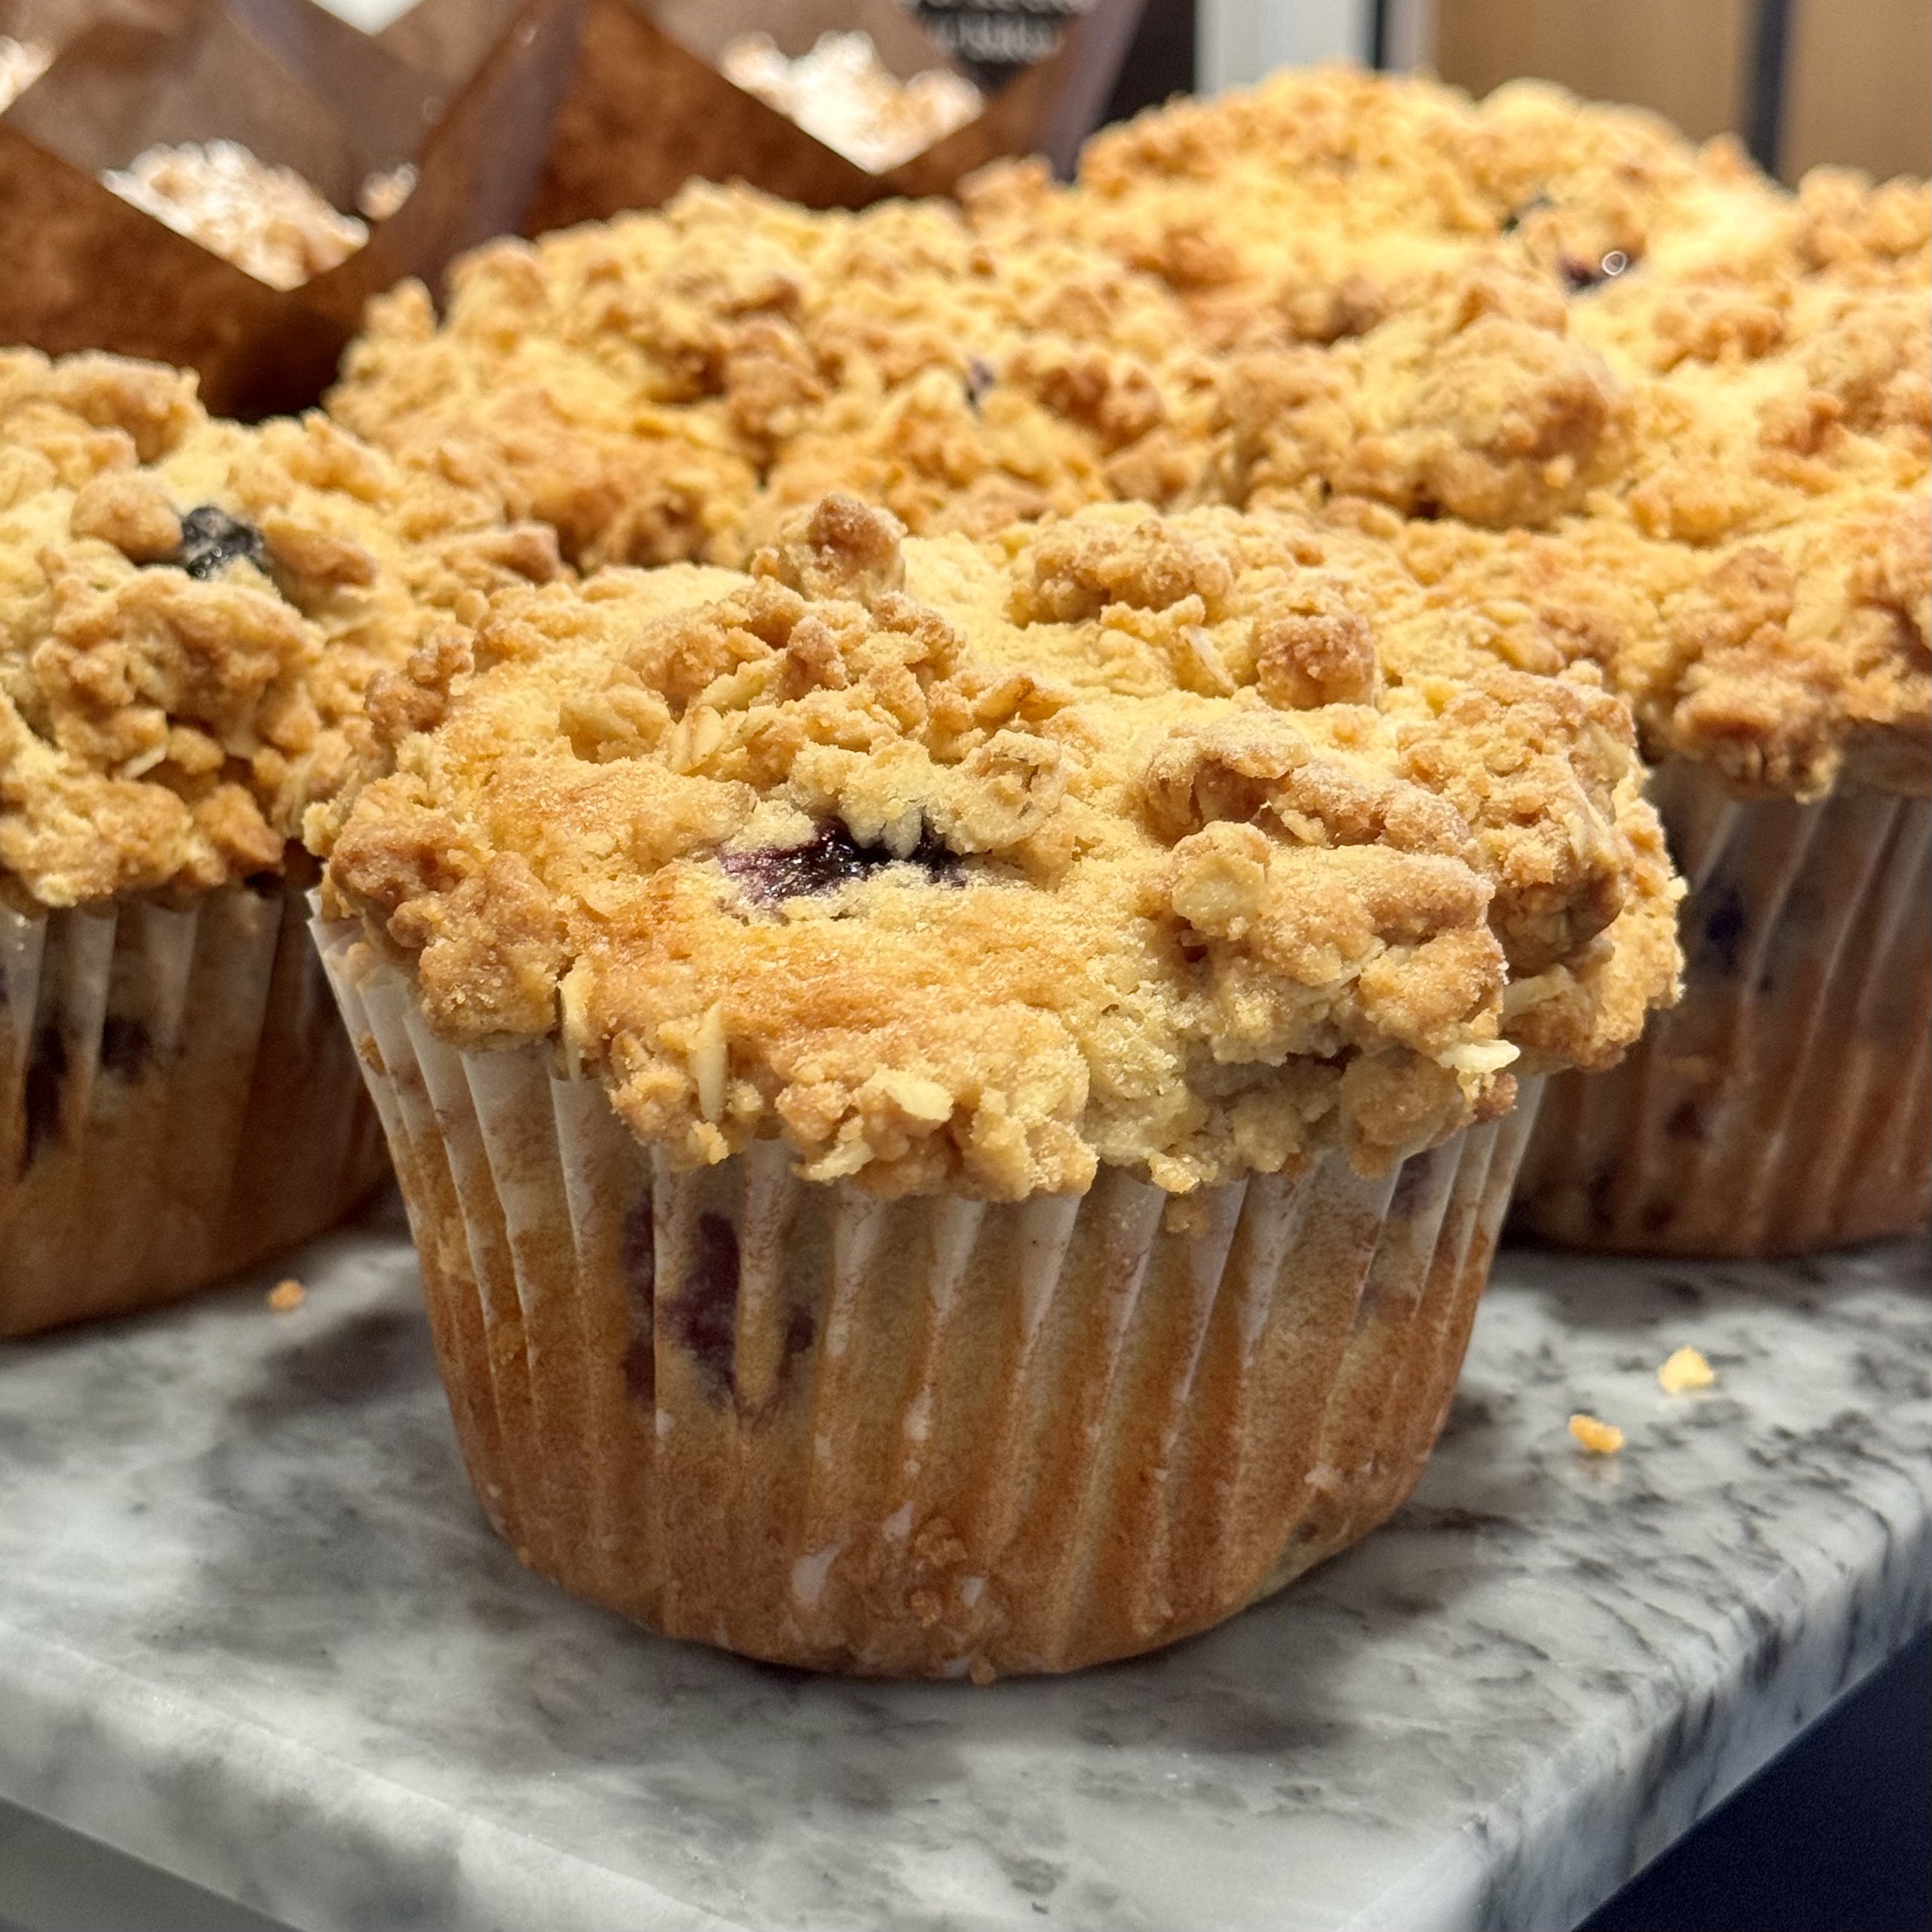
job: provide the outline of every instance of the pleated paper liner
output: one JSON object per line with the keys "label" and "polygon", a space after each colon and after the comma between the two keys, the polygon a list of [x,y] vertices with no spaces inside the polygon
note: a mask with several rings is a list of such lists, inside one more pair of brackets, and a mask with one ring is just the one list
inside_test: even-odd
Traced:
{"label": "pleated paper liner", "polygon": [[155,1305],[210,1283],[332,1224],[380,1182],[386,1168],[378,1126],[306,934],[301,892],[278,881],[266,889],[224,888],[183,909],[141,901],[28,917],[0,905],[0,1336]]}
{"label": "pleated paper liner", "polygon": [[1064,174],[1104,109],[1145,0],[1095,0],[1065,32],[1055,51],[989,96],[980,116],[895,168],[874,174],[818,140],[773,108],[725,79],[716,66],[725,46],[740,33],[764,32],[791,57],[804,54],[825,29],[867,31],[886,66],[899,77],[957,65],[897,0],[587,0],[581,56],[524,227],[529,235],[664,203],[690,178],[739,181],[813,208],[860,207],[888,196],[945,195],[973,170],[1001,157],[1042,152]]}
{"label": "pleated paper liner", "polygon": [[[104,0],[84,25],[68,34],[52,66],[0,116],[0,206],[7,210],[8,267],[0,276],[0,340],[58,354],[94,348],[196,369],[210,410],[247,418],[304,407],[318,400],[370,296],[413,275],[434,283],[453,255],[520,223],[575,57],[582,0],[425,0],[377,42],[306,0]],[[293,290],[274,288],[123,199],[99,180],[152,144],[236,140],[263,162],[290,167],[339,210],[352,210],[366,179],[409,163],[416,177],[408,197],[349,258]]]}
{"label": "pleated paper liner", "polygon": [[634,1140],[595,1082],[554,1078],[542,1049],[460,1055],[427,1031],[404,975],[378,960],[353,925],[318,925],[318,939],[382,1111],[414,1227],[437,1346],[468,1467],[492,1522],[533,1568],[659,1631],[779,1662],[849,1673],[956,1675],[1062,1669],[1146,1650],[1218,1622],[1365,1533],[1396,1508],[1415,1482],[1445,1415],[1534,1102],[1370,1181],[1333,1156],[1298,1177],[1263,1176],[1181,1203],[1111,1170],[1086,1196],[994,1205],[949,1197],[881,1201],[852,1184],[801,1182],[775,1142],[695,1173],[678,1173]]}
{"label": "pleated paper liner", "polygon": [[1685,997],[1677,1009],[1654,1015],[1641,1044],[1613,1071],[1552,1080],[1519,1188],[1516,1223],[1539,1237],[1601,1250],[1717,1256],[1778,1256],[1910,1232],[1932,1218],[1932,803],[1848,783],[1820,804],[1735,800],[1692,764],[1674,760],[1659,769],[1654,789],[1677,862],[1692,886],[1682,919],[1686,954]]}

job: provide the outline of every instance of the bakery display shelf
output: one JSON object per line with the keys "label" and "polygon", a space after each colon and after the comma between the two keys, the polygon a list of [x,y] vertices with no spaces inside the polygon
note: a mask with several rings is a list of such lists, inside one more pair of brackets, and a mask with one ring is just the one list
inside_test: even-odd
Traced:
{"label": "bakery display shelf", "polygon": [[[1932,1269],[1922,1242],[1778,1266],[1608,1263],[1514,1249],[1501,1258],[1443,1442],[1418,1493],[1390,1526],[1255,1611],[1163,1654],[1062,1679],[929,1685],[839,1684],[653,1639],[530,1575],[485,1527],[465,1482],[431,1356],[408,1239],[392,1205],[233,1288],[152,1316],[0,1347],[0,1798],[299,1927],[614,1928],[994,1928],[1543,1932],[1580,1919],[1932,1618]],[[1714,1387],[1671,1396],[1655,1371],[1682,1344],[1709,1357]],[[1586,1454],[1566,1427],[1580,1411],[1623,1428],[1620,1454]],[[294,1308],[271,1307],[270,1288],[292,1275],[308,1292]]]}

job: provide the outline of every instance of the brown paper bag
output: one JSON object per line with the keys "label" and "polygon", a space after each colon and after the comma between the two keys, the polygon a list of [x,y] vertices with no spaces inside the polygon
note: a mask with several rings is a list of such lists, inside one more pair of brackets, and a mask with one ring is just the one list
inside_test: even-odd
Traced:
{"label": "brown paper bag", "polygon": [[[308,406],[321,395],[369,296],[410,274],[434,280],[454,253],[518,225],[572,66],[580,0],[427,0],[382,44],[304,0],[110,0],[71,33],[51,68],[0,117],[0,196],[9,261],[0,281],[0,342],[29,343],[54,354],[94,347],[195,367],[210,408],[247,418]],[[153,143],[238,140],[262,161],[292,167],[338,208],[349,209],[367,176],[413,161],[417,184],[402,206],[343,263],[291,290],[275,290],[121,198],[97,179]]]}
{"label": "brown paper bag", "polygon": [[1041,152],[1064,174],[1105,103],[1145,0],[1097,0],[1066,32],[1055,53],[992,95],[979,118],[894,170],[875,174],[825,146],[763,102],[726,81],[714,65],[726,45],[741,32],[763,31],[791,57],[804,53],[827,28],[868,32],[886,68],[903,79],[922,69],[953,66],[944,49],[895,0],[587,0],[582,55],[524,226],[527,234],[665,202],[687,179],[738,180],[812,207],[861,207],[889,195],[946,194],[972,169],[1003,155]]}

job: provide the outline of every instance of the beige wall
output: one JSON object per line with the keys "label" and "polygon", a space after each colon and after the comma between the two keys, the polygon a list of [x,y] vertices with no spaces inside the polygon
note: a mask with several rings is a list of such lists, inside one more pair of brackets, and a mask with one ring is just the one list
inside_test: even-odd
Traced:
{"label": "beige wall", "polygon": [[1932,170],[1932,7],[1924,0],[1794,0],[1780,170],[1792,180],[1815,163],[1839,161],[1863,167],[1881,178],[1902,173],[1923,176]]}
{"label": "beige wall", "polygon": [[1735,125],[1743,109],[1740,94],[1749,8],[1746,0],[1439,0],[1436,66],[1442,77],[1479,94],[1510,78],[1526,74],[1559,81],[1587,97],[1630,102],[1656,109],[1694,137],[1703,137]]}
{"label": "beige wall", "polygon": [[[1439,0],[1436,64],[1443,77],[1479,94],[1518,74],[1556,79],[1586,97],[1630,101],[1657,109],[1695,137],[1743,125],[1750,105],[1746,88],[1757,9],[1749,0]],[[1932,6],[1925,0],[1792,0],[1780,170],[1789,180],[1821,160],[1863,166],[1880,175],[1932,170]]]}

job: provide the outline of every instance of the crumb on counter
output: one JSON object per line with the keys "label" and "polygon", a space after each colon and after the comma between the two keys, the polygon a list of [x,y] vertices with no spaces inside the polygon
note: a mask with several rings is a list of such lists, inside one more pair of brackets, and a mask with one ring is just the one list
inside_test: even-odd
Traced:
{"label": "crumb on counter", "polygon": [[1672,1395],[1711,1387],[1716,1378],[1706,1358],[1696,1348],[1684,1345],[1673,1352],[1657,1371],[1657,1381],[1665,1392]]}
{"label": "crumb on counter", "polygon": [[1613,1455],[1621,1451],[1626,1441],[1623,1430],[1585,1414],[1572,1414],[1568,1421],[1569,1433],[1585,1451],[1593,1455]]}
{"label": "crumb on counter", "polygon": [[269,1292],[266,1298],[269,1306],[277,1313],[291,1312],[301,1306],[306,1298],[306,1289],[299,1280],[290,1276],[279,1282]]}

